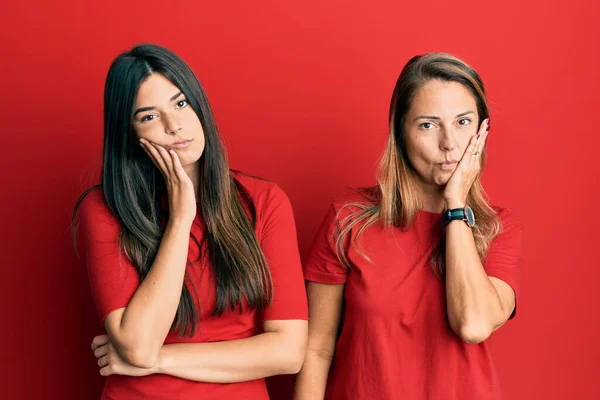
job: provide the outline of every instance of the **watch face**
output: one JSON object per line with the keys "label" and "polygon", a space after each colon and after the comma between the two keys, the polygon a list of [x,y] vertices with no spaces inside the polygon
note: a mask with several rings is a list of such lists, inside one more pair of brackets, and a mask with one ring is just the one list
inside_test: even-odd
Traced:
{"label": "watch face", "polygon": [[472,227],[475,226],[475,217],[472,209],[468,206],[466,206],[465,209],[465,214],[468,225]]}

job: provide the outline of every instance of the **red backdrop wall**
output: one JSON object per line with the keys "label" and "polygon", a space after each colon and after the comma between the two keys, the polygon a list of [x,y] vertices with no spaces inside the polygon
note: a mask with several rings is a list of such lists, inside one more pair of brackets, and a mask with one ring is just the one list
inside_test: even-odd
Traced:
{"label": "red backdrop wall", "polygon": [[[3,399],[96,399],[102,384],[89,344],[98,329],[83,267],[76,261],[68,235],[71,208],[83,188],[97,179],[102,147],[102,94],[105,75],[113,57],[138,42],[151,41],[171,48],[191,64],[208,92],[234,167],[276,181],[288,193],[295,209],[303,257],[329,202],[347,187],[371,184],[376,163],[386,139],[388,102],[396,79],[404,63],[416,53],[445,50],[465,59],[479,71],[488,86],[493,124],[489,140],[490,157],[483,181],[494,203],[512,208],[526,223],[523,295],[518,317],[493,335],[493,348],[506,399],[599,399],[600,323],[600,265],[596,254],[600,221],[598,173],[599,40],[599,2],[579,0],[540,3],[503,1],[502,6],[480,1],[447,2],[353,1],[254,2],[236,1],[206,2],[85,2],[66,0],[59,2],[4,4],[0,17],[0,95],[2,248],[0,374]],[[290,379],[278,378],[270,382],[274,399],[289,399]]]}

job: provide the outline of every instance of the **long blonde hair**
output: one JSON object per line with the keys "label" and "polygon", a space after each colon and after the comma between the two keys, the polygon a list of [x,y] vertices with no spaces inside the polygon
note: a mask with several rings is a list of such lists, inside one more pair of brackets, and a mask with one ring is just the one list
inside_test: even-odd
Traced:
{"label": "long blonde hair", "polygon": [[[427,82],[434,79],[462,84],[471,92],[475,99],[479,116],[478,127],[489,114],[483,82],[475,70],[458,58],[445,53],[430,53],[414,57],[406,64],[399,77],[392,96],[389,114],[390,133],[384,153],[380,161],[377,175],[378,185],[375,196],[365,196],[366,202],[354,202],[344,205],[338,213],[338,218],[343,209],[349,207],[355,208],[348,215],[341,219],[336,232],[336,249],[338,258],[345,266],[352,267],[346,255],[346,244],[354,245],[366,259],[371,260],[361,249],[358,240],[365,230],[378,223],[386,227],[399,227],[406,230],[410,228],[416,215],[422,204],[419,193],[416,172],[408,160],[405,140],[404,123],[412,101],[417,90]],[[481,260],[485,258],[490,242],[500,231],[501,223],[494,209],[488,204],[479,175],[473,184],[468,195],[467,202],[477,217],[477,223],[473,230],[476,247]],[[429,261],[436,275],[443,276],[445,268],[445,239],[442,231],[441,239],[433,251]],[[481,153],[482,171],[485,164],[485,150]],[[355,236],[351,237],[352,228],[360,225]]]}

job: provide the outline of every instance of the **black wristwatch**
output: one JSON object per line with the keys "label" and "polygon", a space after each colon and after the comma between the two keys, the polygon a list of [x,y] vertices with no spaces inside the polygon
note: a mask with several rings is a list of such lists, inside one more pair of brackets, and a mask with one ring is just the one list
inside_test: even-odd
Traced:
{"label": "black wristwatch", "polygon": [[463,208],[450,209],[443,211],[442,216],[443,225],[446,226],[453,220],[461,220],[466,222],[469,227],[474,227],[476,220],[472,209],[468,205]]}

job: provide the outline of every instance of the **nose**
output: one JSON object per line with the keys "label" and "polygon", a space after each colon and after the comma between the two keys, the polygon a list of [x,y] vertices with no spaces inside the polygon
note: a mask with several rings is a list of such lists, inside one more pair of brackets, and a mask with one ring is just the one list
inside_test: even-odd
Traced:
{"label": "nose", "polygon": [[165,114],[163,117],[165,132],[166,134],[173,135],[178,133],[182,128],[181,123],[177,117],[171,113],[169,114]]}
{"label": "nose", "polygon": [[454,132],[453,128],[442,127],[441,131],[440,144],[440,148],[444,151],[451,151],[455,149],[457,145],[456,136],[455,132]]}

